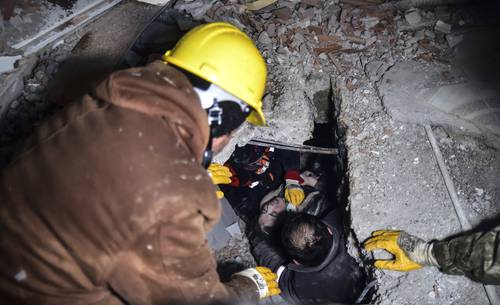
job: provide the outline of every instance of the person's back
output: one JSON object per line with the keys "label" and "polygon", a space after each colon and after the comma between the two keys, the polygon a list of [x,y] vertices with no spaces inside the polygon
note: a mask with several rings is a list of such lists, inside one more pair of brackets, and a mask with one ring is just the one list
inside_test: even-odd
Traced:
{"label": "person's back", "polygon": [[365,284],[365,276],[358,264],[347,252],[341,218],[341,212],[337,209],[329,213],[321,220],[315,216],[304,214],[293,215],[285,221],[281,233],[283,249],[287,256],[293,259],[293,263],[288,264],[279,278],[279,282],[284,298],[295,304],[353,303],[358,297],[364,288]]}
{"label": "person's back", "polygon": [[218,216],[219,209],[209,177],[199,164],[208,135],[208,126],[202,124],[207,119],[188,81],[178,70],[158,62],[147,67],[114,73],[108,82],[103,83],[92,98],[88,95],[41,125],[22,154],[0,174],[0,220],[2,231],[0,235],[0,299],[2,304],[122,304],[122,299],[134,300],[134,304],[153,304],[160,299],[166,304],[165,294],[171,300],[197,299],[196,294],[188,293],[193,283],[206,288],[198,297],[214,293],[204,282],[217,283],[218,277],[214,270],[214,262],[207,247],[203,247],[204,233]]}

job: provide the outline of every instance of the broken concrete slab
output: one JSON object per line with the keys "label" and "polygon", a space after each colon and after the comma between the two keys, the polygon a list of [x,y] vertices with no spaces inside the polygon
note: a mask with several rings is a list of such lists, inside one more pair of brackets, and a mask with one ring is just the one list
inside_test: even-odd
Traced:
{"label": "broken concrete slab", "polygon": [[17,62],[19,60],[23,57],[19,55],[16,56],[0,56],[0,74],[13,71],[15,69],[15,65]]}
{"label": "broken concrete slab", "polygon": [[163,6],[168,4],[171,0],[137,0],[137,1],[153,5],[159,6]]}
{"label": "broken concrete slab", "polygon": [[410,11],[409,11],[405,14],[405,18],[408,23],[410,26],[414,26],[418,24],[422,21],[422,18],[418,11],[414,10]]}
{"label": "broken concrete slab", "polygon": [[32,12],[28,12],[20,11],[25,19],[29,18],[30,22],[23,21],[21,16],[15,16],[21,19],[20,21],[12,20],[8,23],[4,31],[0,33],[0,40],[6,41],[9,47],[17,50],[21,50],[28,55],[36,52],[46,46],[58,40],[62,37],[72,32],[94,19],[98,16],[121,2],[121,0],[80,0],[74,1],[70,7],[53,6],[49,1],[43,0],[40,5],[40,9]]}
{"label": "broken concrete slab", "polygon": [[463,35],[459,34],[448,34],[447,36],[446,34],[446,39],[450,48],[454,48],[456,46],[460,43],[461,43],[463,39]]}
{"label": "broken concrete slab", "polygon": [[495,138],[500,138],[500,122],[495,111],[499,106],[495,104],[490,105],[493,101],[500,100],[500,94],[486,84],[477,82],[473,83],[466,82],[463,78],[458,77],[442,76],[451,71],[449,67],[438,65],[425,65],[413,62],[400,62],[386,72],[382,80],[379,84],[379,89],[385,108],[392,117],[398,120],[423,124],[447,125],[477,134],[487,133]]}
{"label": "broken concrete slab", "polygon": [[30,74],[36,64],[37,60],[37,56],[31,56],[27,58],[24,58],[18,69],[15,72],[8,75],[0,76],[0,82],[3,86],[0,86],[0,119],[3,113],[7,108],[7,106],[21,94],[24,88],[24,77]]}
{"label": "broken concrete slab", "polygon": [[442,21],[443,20],[438,20],[436,23],[434,28],[436,32],[437,31],[446,34],[452,33],[451,32],[451,25]]}

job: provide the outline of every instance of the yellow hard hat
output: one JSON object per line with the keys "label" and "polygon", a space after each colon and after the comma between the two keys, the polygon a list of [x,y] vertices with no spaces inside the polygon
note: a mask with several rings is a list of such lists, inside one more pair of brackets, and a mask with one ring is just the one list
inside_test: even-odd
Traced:
{"label": "yellow hard hat", "polygon": [[246,119],[251,123],[257,125],[265,125],[265,120],[262,110],[262,99],[265,88],[267,70],[264,59],[252,41],[247,35],[231,24],[222,22],[216,22],[197,26],[182,37],[172,50],[167,51],[163,56],[163,60],[220,87],[243,101],[251,107],[252,111]]}

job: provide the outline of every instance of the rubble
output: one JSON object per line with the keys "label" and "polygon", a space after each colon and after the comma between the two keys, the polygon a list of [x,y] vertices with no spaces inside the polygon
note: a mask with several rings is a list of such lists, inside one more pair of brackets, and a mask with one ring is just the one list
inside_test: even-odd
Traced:
{"label": "rubble", "polygon": [[[253,137],[267,138],[289,143],[300,144],[311,138],[315,124],[334,123],[341,147],[348,155],[349,207],[352,237],[350,247],[362,263],[370,259],[357,247],[373,230],[388,227],[407,230],[428,239],[443,237],[459,230],[456,220],[451,216],[449,200],[421,125],[430,123],[445,126],[452,136],[436,132],[452,177],[456,178],[459,195],[468,205],[468,212],[475,222],[497,211],[499,196],[498,183],[494,184],[499,162],[496,146],[484,143],[488,131],[495,128],[493,119],[481,116],[485,109],[470,103],[460,87],[467,83],[466,77],[451,68],[455,65],[453,48],[459,48],[466,37],[450,31],[457,25],[471,24],[469,19],[451,13],[449,8],[423,8],[402,12],[385,5],[377,6],[380,1],[364,0],[322,1],[312,0],[290,1],[258,1],[244,5],[236,2],[178,0],[175,7],[191,14],[195,19],[207,21],[228,21],[245,30],[262,50],[268,66],[269,76],[263,110],[268,120],[268,127],[255,128],[247,124],[239,130],[230,144],[215,160],[221,162],[228,158],[235,144],[243,145]],[[377,281],[377,296],[372,303],[379,305],[414,304],[446,305],[487,304],[482,287],[463,278],[447,276],[429,268],[407,274],[370,270]],[[59,60],[51,60],[62,55],[55,52],[48,57],[43,57],[33,72],[27,75],[23,92],[8,108],[9,115],[0,118],[0,148],[12,141],[18,127],[30,117],[50,110],[44,102],[46,81],[58,66]],[[244,267],[255,266],[245,238],[234,235],[226,247],[216,252],[217,260]],[[328,107],[316,107],[315,94],[327,91],[333,100]],[[464,107],[453,108],[445,100],[464,101]],[[481,101],[492,101],[493,96],[481,91]],[[456,118],[473,112],[478,116],[461,121]],[[463,133],[470,133],[475,129],[473,139],[464,140]],[[479,128],[481,120],[492,124]],[[416,1],[399,1],[400,5]]]}
{"label": "rubble", "polygon": [[463,38],[463,35],[457,34],[449,34],[447,35],[446,36],[446,41],[448,42],[448,46],[451,48],[453,48],[458,45],[458,44],[462,42]]}
{"label": "rubble", "polygon": [[158,6],[162,6],[166,5],[171,1],[169,0],[136,0],[140,2],[141,2]]}
{"label": "rubble", "polygon": [[405,14],[405,18],[408,23],[410,26],[414,26],[420,23],[422,19],[422,18],[418,11],[414,10],[410,11]]}
{"label": "rubble", "polygon": [[442,33],[447,34],[451,33],[451,25],[442,21],[443,20],[439,20],[436,22],[435,29],[435,30]]}
{"label": "rubble", "polygon": [[19,55],[17,56],[0,56],[0,74],[13,71],[15,69],[15,65],[17,62],[19,60],[23,57]]}

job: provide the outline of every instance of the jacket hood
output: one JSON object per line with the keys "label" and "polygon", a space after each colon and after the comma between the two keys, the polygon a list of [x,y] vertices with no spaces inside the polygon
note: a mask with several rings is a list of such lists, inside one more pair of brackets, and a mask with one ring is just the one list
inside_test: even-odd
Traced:
{"label": "jacket hood", "polygon": [[94,92],[94,98],[119,107],[125,108],[163,119],[166,123],[174,127],[198,161],[201,162],[203,152],[207,145],[209,136],[209,129],[207,116],[191,84],[182,72],[160,61],[156,61],[145,67],[135,68],[115,72],[97,87]]}

